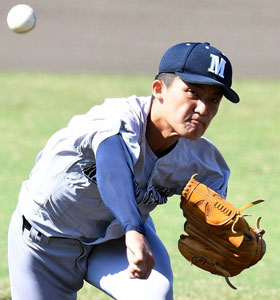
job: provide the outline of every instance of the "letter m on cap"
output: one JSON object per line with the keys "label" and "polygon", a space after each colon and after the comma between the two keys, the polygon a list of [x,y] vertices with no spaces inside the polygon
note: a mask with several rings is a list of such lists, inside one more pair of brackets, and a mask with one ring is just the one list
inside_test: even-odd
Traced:
{"label": "letter m on cap", "polygon": [[208,71],[213,73],[223,78],[224,78],[224,73],[226,61],[222,58],[220,60],[220,57],[216,55],[212,54],[210,54],[211,59],[211,63],[209,69],[208,67]]}

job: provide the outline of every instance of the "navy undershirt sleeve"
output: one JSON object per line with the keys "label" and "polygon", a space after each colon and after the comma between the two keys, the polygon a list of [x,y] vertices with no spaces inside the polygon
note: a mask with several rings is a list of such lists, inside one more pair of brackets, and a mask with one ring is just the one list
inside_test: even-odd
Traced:
{"label": "navy undershirt sleeve", "polygon": [[145,233],[143,221],[137,206],[137,202],[135,192],[134,175],[131,169],[132,163],[129,153],[123,140],[120,135],[114,135],[103,141],[98,147],[96,155],[96,179],[99,192],[104,203],[120,223],[125,232],[131,230],[135,230],[143,234]]}

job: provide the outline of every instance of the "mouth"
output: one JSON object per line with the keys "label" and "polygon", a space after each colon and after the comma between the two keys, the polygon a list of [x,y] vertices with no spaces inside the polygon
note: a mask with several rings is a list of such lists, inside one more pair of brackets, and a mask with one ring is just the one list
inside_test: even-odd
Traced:
{"label": "mouth", "polygon": [[198,119],[192,119],[191,118],[190,123],[194,125],[199,126],[199,125],[204,126],[205,124],[202,120]]}

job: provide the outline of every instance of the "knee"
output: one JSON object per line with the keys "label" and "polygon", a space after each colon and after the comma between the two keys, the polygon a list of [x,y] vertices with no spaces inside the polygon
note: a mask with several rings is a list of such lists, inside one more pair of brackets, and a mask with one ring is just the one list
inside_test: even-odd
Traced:
{"label": "knee", "polygon": [[145,297],[139,297],[139,300],[142,299],[146,299],[155,300],[153,299],[162,300],[172,300],[173,298],[173,285],[172,278],[168,278],[164,276],[157,276],[149,285],[146,290],[147,294],[143,295]]}
{"label": "knee", "polygon": [[173,282],[172,277],[167,277],[160,273],[155,270],[154,269],[148,279],[129,279],[126,272],[122,272],[117,275],[118,279],[116,281],[116,275],[110,275],[102,278],[100,282],[100,288],[115,299],[122,300],[144,300],[173,300]]}
{"label": "knee", "polygon": [[157,276],[157,278],[153,280],[146,280],[145,284],[140,284],[139,283],[138,288],[133,287],[133,293],[130,294],[130,298],[123,298],[125,299],[144,300],[142,299],[149,300],[172,300],[173,298],[173,286],[172,282],[165,277],[161,277]]}

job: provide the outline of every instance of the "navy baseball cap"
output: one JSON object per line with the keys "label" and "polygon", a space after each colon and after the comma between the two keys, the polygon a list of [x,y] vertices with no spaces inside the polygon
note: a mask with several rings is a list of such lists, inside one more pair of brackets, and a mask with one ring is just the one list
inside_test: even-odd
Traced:
{"label": "navy baseball cap", "polygon": [[191,83],[222,86],[224,92],[224,96],[233,103],[239,103],[239,95],[231,88],[232,80],[232,67],[228,58],[219,50],[213,47],[208,43],[197,43],[187,42],[175,45],[168,49],[164,54],[160,62],[159,69],[159,73],[174,73],[184,81]]}

